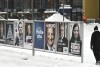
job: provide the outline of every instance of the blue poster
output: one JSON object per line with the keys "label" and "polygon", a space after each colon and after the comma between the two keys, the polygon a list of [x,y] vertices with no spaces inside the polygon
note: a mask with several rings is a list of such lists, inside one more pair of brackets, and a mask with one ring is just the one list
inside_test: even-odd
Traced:
{"label": "blue poster", "polygon": [[35,22],[35,42],[34,46],[35,48],[44,49],[44,22]]}

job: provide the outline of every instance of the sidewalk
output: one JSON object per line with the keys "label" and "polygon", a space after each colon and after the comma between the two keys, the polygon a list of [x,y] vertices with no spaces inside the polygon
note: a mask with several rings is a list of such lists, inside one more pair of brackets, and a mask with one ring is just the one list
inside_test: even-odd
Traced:
{"label": "sidewalk", "polygon": [[0,66],[5,67],[97,67],[97,65],[93,64],[86,63],[82,63],[81,64],[80,59],[79,57],[69,56],[58,54],[43,52],[39,51],[35,51],[35,56],[32,56],[32,50],[21,49],[17,48],[2,46],[0,46]]}

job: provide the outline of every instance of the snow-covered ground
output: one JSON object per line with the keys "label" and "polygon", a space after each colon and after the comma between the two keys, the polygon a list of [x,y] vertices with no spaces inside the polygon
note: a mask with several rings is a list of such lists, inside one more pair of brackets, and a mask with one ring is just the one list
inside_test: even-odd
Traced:
{"label": "snow-covered ground", "polygon": [[91,36],[94,31],[94,27],[97,25],[100,32],[100,24],[96,23],[92,23],[90,24],[86,24],[88,25],[84,24],[84,62],[89,63],[95,63],[95,59],[92,51],[90,48],[90,44]]}
{"label": "snow-covered ground", "polygon": [[93,54],[91,50],[90,49],[90,43],[91,35],[94,30],[93,30],[96,25],[99,27],[99,31],[100,29],[100,24],[94,23],[90,23],[92,24],[84,24],[84,55],[83,57],[84,63],[81,63],[81,59],[80,57],[72,56],[58,54],[43,52],[39,51],[35,51],[35,56],[32,56],[32,51],[30,50],[16,48],[3,46],[0,46],[0,67],[40,67],[38,66],[43,67],[100,67],[100,65],[95,65],[95,59]]}

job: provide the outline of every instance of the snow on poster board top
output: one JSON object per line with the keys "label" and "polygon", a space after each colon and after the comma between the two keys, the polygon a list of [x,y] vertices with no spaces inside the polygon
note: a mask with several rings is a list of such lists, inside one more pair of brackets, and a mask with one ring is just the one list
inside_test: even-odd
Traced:
{"label": "snow on poster board top", "polygon": [[[46,19],[44,20],[46,21],[50,21],[53,22],[51,21],[55,22],[53,21],[58,22],[63,22],[63,17],[60,13],[57,13],[53,14],[53,15]],[[67,19],[64,17],[64,22],[71,22],[71,21]]]}

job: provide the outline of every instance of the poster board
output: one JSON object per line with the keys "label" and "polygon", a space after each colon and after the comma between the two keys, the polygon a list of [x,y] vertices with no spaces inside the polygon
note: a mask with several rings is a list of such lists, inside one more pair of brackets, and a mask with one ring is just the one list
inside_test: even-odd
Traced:
{"label": "poster board", "polygon": [[[83,62],[83,28],[84,30],[83,22],[81,21],[65,22],[59,22],[51,21],[53,22],[47,21],[35,21],[35,29],[34,27],[35,31],[34,30],[35,35],[34,35],[35,37],[34,42],[35,48],[40,49],[43,49],[39,51],[42,51],[52,53],[62,54],[72,56],[77,56],[81,58],[81,62]],[[40,36],[43,38],[42,40],[40,37]],[[40,47],[40,45],[43,47],[43,48]],[[60,39],[63,38],[65,39]],[[54,49],[49,49],[52,48]],[[73,37],[74,35],[74,39]]]}

